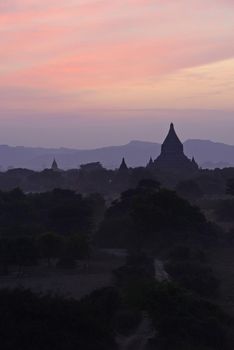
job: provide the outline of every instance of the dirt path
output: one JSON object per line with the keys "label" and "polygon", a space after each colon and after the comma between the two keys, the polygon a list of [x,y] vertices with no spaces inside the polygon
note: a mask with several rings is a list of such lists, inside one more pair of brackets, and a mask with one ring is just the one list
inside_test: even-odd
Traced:
{"label": "dirt path", "polygon": [[144,317],[138,328],[137,328],[135,332],[128,337],[121,337],[119,340],[120,350],[145,350],[148,340],[154,336],[154,334],[151,328],[150,323],[150,322],[147,316],[144,316]]}
{"label": "dirt path", "polygon": [[167,281],[169,280],[169,276],[167,272],[166,272],[164,268],[164,264],[163,261],[156,259],[154,261],[155,275],[155,279],[160,282]]}

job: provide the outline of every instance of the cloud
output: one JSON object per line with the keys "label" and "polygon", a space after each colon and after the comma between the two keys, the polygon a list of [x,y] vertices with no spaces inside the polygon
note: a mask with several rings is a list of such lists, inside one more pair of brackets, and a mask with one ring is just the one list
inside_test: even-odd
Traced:
{"label": "cloud", "polygon": [[[184,69],[190,69],[220,61],[224,62],[234,56],[234,24],[233,1],[205,0],[121,0],[117,1],[101,0],[6,0],[0,3],[0,58],[0,88],[12,97],[12,105],[29,105],[21,92],[22,87],[26,91],[36,91],[31,96],[30,107],[34,102],[35,108],[41,108],[41,101],[45,98],[44,108],[57,108],[56,97],[60,104],[66,109],[89,105],[98,101],[103,105],[115,104],[117,100],[119,105],[127,103],[126,96],[139,95],[142,87],[156,85],[168,80],[168,76],[173,75]],[[149,100],[145,89],[141,98],[147,104]],[[168,99],[174,99],[174,93],[168,88]],[[189,103],[193,106],[199,102],[191,98]],[[134,103],[134,97],[130,97],[129,103]],[[179,96],[180,84],[177,88]],[[17,90],[21,98],[17,98]],[[48,92],[48,99],[44,97]],[[86,91],[92,91],[91,95]],[[10,93],[11,88],[14,93]]]}

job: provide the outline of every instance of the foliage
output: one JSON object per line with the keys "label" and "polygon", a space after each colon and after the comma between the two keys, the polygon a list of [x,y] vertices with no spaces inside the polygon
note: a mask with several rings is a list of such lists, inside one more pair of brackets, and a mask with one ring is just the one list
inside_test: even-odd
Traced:
{"label": "foliage", "polygon": [[95,291],[86,297],[82,300],[87,312],[93,313],[98,320],[103,324],[106,324],[110,327],[115,330],[115,334],[116,333],[124,335],[128,335],[136,329],[140,323],[142,319],[142,312],[137,308],[127,301],[122,292],[121,288],[112,287],[108,287],[100,290]]}
{"label": "foliage", "polygon": [[96,217],[97,205],[97,199],[94,197],[85,197],[68,190],[55,189],[51,192],[24,195],[20,190],[14,190],[10,192],[0,192],[0,226],[2,234],[11,235],[17,235],[22,232],[24,234],[39,234],[50,231],[60,234],[81,233],[90,233]]}
{"label": "foliage", "polygon": [[101,320],[96,317],[95,310],[90,307],[86,303],[60,297],[50,296],[51,295],[38,296],[29,291],[21,290],[16,290],[12,291],[6,290],[0,290],[0,311],[1,315],[0,322],[0,328],[1,348],[11,350],[19,349],[28,350],[32,349],[37,350],[65,349],[70,350],[80,349],[85,350],[103,350],[116,349],[113,330],[110,324],[106,322],[104,316]]}
{"label": "foliage", "polygon": [[[218,306],[204,299],[198,294],[181,287],[178,283],[166,282],[157,282],[151,274],[146,274],[148,268],[147,262],[143,263],[142,257],[132,257],[127,262],[126,266],[117,271],[117,285],[120,289],[125,301],[129,305],[135,310],[141,310],[147,313],[151,321],[155,335],[150,341],[152,349],[168,350],[172,349],[179,350],[195,349],[224,350],[227,348],[227,343],[229,328],[233,321],[225,314],[221,310]],[[186,264],[188,261],[180,263]]]}
{"label": "foliage", "polygon": [[153,341],[154,347],[164,350],[175,349],[175,350],[200,349],[221,349],[223,350],[227,348],[227,339],[226,330],[229,326],[230,320],[226,315],[222,313],[219,307],[192,294],[171,283],[161,283],[152,285],[152,289],[147,289],[144,299],[146,302],[146,307],[152,320],[153,326],[157,333],[157,335]]}
{"label": "foliage", "polygon": [[226,193],[232,195],[233,197],[234,193],[234,178],[231,178],[227,180],[226,185]]}
{"label": "foliage", "polygon": [[129,255],[125,265],[114,271],[115,280],[117,285],[123,288],[127,287],[127,288],[131,285],[138,285],[142,283],[150,281],[154,278],[155,274],[153,258],[147,256],[142,253],[137,254]]}
{"label": "foliage", "polygon": [[219,200],[216,204],[215,210],[214,211],[215,217],[218,221],[225,222],[234,222],[234,199],[230,198],[232,199]]}
{"label": "foliage", "polygon": [[55,259],[61,256],[64,243],[63,245],[63,240],[61,236],[53,233],[46,233],[38,237],[38,242],[41,254],[43,258],[47,259],[49,265],[51,261],[51,259]]}
{"label": "foliage", "polygon": [[138,186],[136,189],[132,189],[122,193],[120,200],[115,201],[107,211],[106,215],[101,225],[96,239],[100,244],[111,247],[116,247],[140,249],[147,247],[153,249],[159,247],[191,240],[203,242],[212,240],[212,227],[206,220],[204,216],[197,207],[193,206],[187,201],[181,198],[173,191],[158,188],[158,186],[154,187]]}
{"label": "foliage", "polygon": [[56,189],[51,192],[25,195],[20,189],[15,189],[9,192],[0,192],[0,274],[8,274],[10,265],[17,265],[20,271],[23,266],[36,264],[39,258],[46,259],[50,265],[52,259],[63,259],[60,264],[70,266],[64,263],[68,256],[74,260],[86,258],[89,254],[90,246],[90,238],[93,228],[96,226],[103,214],[105,203],[103,199],[100,195],[95,195],[84,197],[69,190]]}
{"label": "foliage", "polygon": [[177,186],[176,187],[176,192],[183,197],[190,199],[197,199],[202,197],[203,195],[203,193],[196,181],[192,180],[185,180],[180,182],[179,182]]}
{"label": "foliage", "polygon": [[206,255],[204,250],[198,249],[196,248],[198,247],[190,247],[184,244],[180,244],[182,245],[177,245],[170,250],[168,258],[172,263],[176,262],[187,261],[193,261],[201,263],[204,263],[206,260]]}
{"label": "foliage", "polygon": [[117,311],[115,319],[115,328],[118,333],[122,335],[128,336],[130,334],[136,329],[142,320],[142,314],[140,310],[134,309],[125,308],[118,311]]}
{"label": "foliage", "polygon": [[179,285],[200,295],[204,297],[211,298],[218,295],[219,288],[220,284],[218,279],[215,277],[211,267],[208,265],[206,255],[204,251],[195,247],[190,247],[183,245],[177,246],[173,249],[171,251],[169,255],[169,259],[165,265],[165,269],[173,281],[176,281]]}
{"label": "foliage", "polygon": [[0,265],[2,274],[8,274],[10,265],[17,265],[20,273],[23,266],[31,266],[36,264],[39,257],[37,247],[35,242],[32,237],[24,236],[18,236],[13,238],[13,237],[8,238],[6,237],[0,238]]}
{"label": "foliage", "polygon": [[90,248],[88,237],[85,235],[72,235],[68,237],[66,243],[66,248],[65,255],[66,255],[74,259],[83,259],[89,256]]}
{"label": "foliage", "polygon": [[62,269],[75,269],[76,267],[76,261],[73,257],[65,256],[63,257],[61,257],[57,262],[56,267]]}
{"label": "foliage", "polygon": [[[175,188],[180,183],[191,181],[196,184],[204,195],[212,196],[215,195],[225,195],[226,181],[234,178],[234,168],[229,168],[209,170],[207,169],[200,170],[195,174],[178,171],[171,172],[164,170],[156,169],[153,167],[144,167],[130,168],[125,172],[120,172],[119,169],[113,170],[109,170],[99,167],[87,171],[86,166],[81,169],[74,169],[56,172],[50,169],[46,169],[40,172],[24,169],[12,169],[0,174],[0,190],[10,191],[17,187],[21,188],[24,192],[41,192],[52,191],[56,188],[73,190],[84,194],[99,193],[106,196],[110,196],[117,195],[131,187],[134,188],[141,180],[146,179],[159,180],[164,187]],[[183,186],[185,190],[186,194],[197,196],[197,192],[187,187],[187,189]]]}
{"label": "foliage", "polygon": [[209,297],[215,296],[217,293],[219,285],[219,281],[217,279],[214,275],[212,269],[208,266],[201,264],[197,262],[185,261],[178,262],[171,262],[165,265],[165,269],[174,280],[182,286],[197,293],[202,296]]}

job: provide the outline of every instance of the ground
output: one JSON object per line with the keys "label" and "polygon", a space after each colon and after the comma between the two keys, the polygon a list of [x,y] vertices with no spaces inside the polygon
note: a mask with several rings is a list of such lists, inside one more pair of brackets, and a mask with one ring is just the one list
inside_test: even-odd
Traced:
{"label": "ground", "polygon": [[112,271],[117,268],[123,265],[124,261],[123,257],[109,256],[106,253],[96,258],[95,258],[90,261],[85,261],[78,264],[77,268],[69,270],[63,269],[58,269],[53,263],[50,267],[46,263],[42,263],[34,267],[25,267],[22,274],[19,275],[16,268],[7,276],[0,276],[0,288],[13,288],[22,287],[37,292],[51,292],[60,295],[73,297],[79,299],[97,289],[112,285],[113,280],[112,277]]}
{"label": "ground", "polygon": [[139,326],[135,331],[134,333],[127,337],[119,337],[118,341],[120,350],[144,350],[147,344],[148,340],[154,336],[154,333],[151,327],[150,322],[147,316],[145,314],[142,321]]}

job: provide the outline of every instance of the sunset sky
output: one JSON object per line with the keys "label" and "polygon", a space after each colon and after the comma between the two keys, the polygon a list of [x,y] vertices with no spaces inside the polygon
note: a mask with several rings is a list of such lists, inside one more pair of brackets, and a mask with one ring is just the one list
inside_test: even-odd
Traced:
{"label": "sunset sky", "polygon": [[161,141],[172,119],[175,123],[182,138],[207,138],[234,144],[234,0],[52,0],[0,0],[0,144],[44,146],[93,147],[111,144],[120,144],[135,139],[154,141]]}

